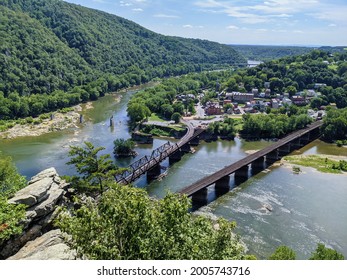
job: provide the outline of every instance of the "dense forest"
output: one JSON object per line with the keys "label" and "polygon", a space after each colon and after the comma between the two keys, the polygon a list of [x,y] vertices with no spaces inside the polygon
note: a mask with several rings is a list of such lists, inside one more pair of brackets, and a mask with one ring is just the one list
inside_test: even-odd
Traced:
{"label": "dense forest", "polygon": [[11,119],[20,117],[33,116],[78,103],[78,102],[97,98],[107,92],[146,82],[156,77],[163,77],[216,68],[245,62],[232,47],[208,41],[165,36],[154,33],[132,22],[114,15],[57,0],[1,0],[0,29],[2,43],[0,47],[0,96],[1,102],[0,119]]}

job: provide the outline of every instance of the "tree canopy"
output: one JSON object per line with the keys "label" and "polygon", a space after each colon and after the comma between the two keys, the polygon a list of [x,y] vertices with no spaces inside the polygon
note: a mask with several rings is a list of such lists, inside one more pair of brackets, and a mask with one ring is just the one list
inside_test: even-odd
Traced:
{"label": "tree canopy", "polygon": [[25,206],[21,205],[9,204],[6,200],[15,194],[14,193],[25,186],[26,182],[25,178],[19,174],[10,157],[4,156],[0,152],[0,245],[12,235],[21,233],[22,229],[22,225],[19,223],[21,219],[24,219],[25,215]]}
{"label": "tree canopy", "polygon": [[163,200],[157,200],[149,197],[145,190],[115,184],[110,186],[110,190],[104,193],[98,203],[90,202],[84,205],[71,216],[64,213],[60,216],[59,225],[63,230],[72,235],[72,244],[82,254],[91,259],[101,259],[105,260],[112,259],[148,259],[156,260],[185,259],[246,259],[245,250],[234,233],[235,223],[220,219],[215,222],[206,217],[189,214],[190,203],[187,197],[176,194],[168,194]]}
{"label": "tree canopy", "polygon": [[70,147],[69,155],[72,159],[66,164],[75,165],[76,168],[79,174],[83,175],[83,180],[82,184],[91,185],[91,186],[95,185],[99,186],[101,193],[104,189],[104,181],[112,178],[119,171],[117,166],[113,162],[110,158],[110,154],[100,155],[99,156],[99,152],[105,149],[104,147],[95,147],[92,143],[88,142],[84,142],[85,147],[81,147],[73,146]]}

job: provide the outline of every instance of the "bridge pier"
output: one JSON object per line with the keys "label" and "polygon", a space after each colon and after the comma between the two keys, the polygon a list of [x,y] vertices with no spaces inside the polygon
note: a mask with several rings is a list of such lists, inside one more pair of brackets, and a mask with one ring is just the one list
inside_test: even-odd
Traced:
{"label": "bridge pier", "polygon": [[217,181],[216,180],[215,187],[215,191],[217,196],[220,196],[228,192],[229,192],[230,188],[230,176],[225,176],[223,177]]}
{"label": "bridge pier", "polygon": [[299,138],[300,142],[302,145],[303,146],[307,145],[310,141],[310,132],[307,132],[307,133],[303,135]]}
{"label": "bridge pier", "polygon": [[170,165],[181,160],[182,156],[182,153],[180,149],[179,149],[171,155],[169,157],[169,163]]}
{"label": "bridge pier", "polygon": [[191,150],[189,143],[184,144],[181,148],[181,151],[184,153],[189,153]]}
{"label": "bridge pier", "polygon": [[316,139],[320,136],[320,128],[315,128],[317,129],[312,130],[310,133],[309,137],[310,141],[312,141]]}
{"label": "bridge pier", "polygon": [[234,174],[235,184],[238,185],[244,182],[248,179],[248,173],[249,169],[248,165],[245,165],[236,170]]}
{"label": "bridge pier", "polygon": [[155,165],[152,168],[147,171],[147,181],[149,182],[157,178],[161,173],[161,167],[159,163]]}
{"label": "bridge pier", "polygon": [[199,145],[200,137],[198,136],[194,138],[189,141],[189,145],[194,146],[198,146]]}
{"label": "bridge pier", "polygon": [[196,206],[197,205],[206,205],[208,201],[207,196],[208,196],[208,192],[207,187],[206,187],[196,192],[191,196],[192,200],[192,204]]}
{"label": "bridge pier", "polygon": [[290,141],[292,151],[298,149],[300,149],[303,145],[300,140],[300,138],[296,139],[291,142]]}
{"label": "bridge pier", "polygon": [[288,154],[292,151],[291,148],[291,144],[289,143],[286,144],[278,148],[278,154],[280,157],[284,156]]}
{"label": "bridge pier", "polygon": [[272,164],[278,160],[279,160],[279,156],[278,149],[276,149],[266,155],[266,161],[265,161],[267,165],[271,165]]}
{"label": "bridge pier", "polygon": [[251,172],[252,176],[257,174],[264,170],[265,168],[264,159],[266,158],[262,157],[259,157],[259,158],[252,162],[251,165]]}

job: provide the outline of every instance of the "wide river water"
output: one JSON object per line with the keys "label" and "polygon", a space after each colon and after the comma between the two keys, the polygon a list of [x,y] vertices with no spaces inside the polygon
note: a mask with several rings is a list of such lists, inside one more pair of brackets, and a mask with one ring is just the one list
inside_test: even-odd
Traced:
{"label": "wide river water", "polygon": [[[300,168],[304,171],[298,175],[292,173],[292,169],[285,165],[276,164],[268,169],[254,176],[244,183],[234,188],[228,193],[216,199],[207,206],[202,207],[197,211],[213,217],[222,217],[237,222],[237,230],[250,252],[263,259],[267,258],[279,245],[287,245],[296,251],[298,259],[307,259],[319,241],[347,255],[347,175],[322,174],[311,168]],[[66,165],[70,145],[79,145],[84,141],[89,141],[96,145],[106,147],[104,152],[112,155],[113,141],[117,138],[130,138],[127,123],[126,105],[134,90],[129,92],[106,96],[93,103],[93,108],[84,112],[86,122],[80,128],[33,137],[25,137],[12,140],[0,140],[0,151],[12,157],[20,172],[29,178],[45,168],[54,166],[61,175],[75,175],[74,167]],[[169,167],[167,174],[161,181],[154,181],[148,184],[144,175],[135,184],[146,189],[151,196],[162,197],[169,191],[175,192],[203,177],[216,171],[246,156],[248,151],[261,149],[272,143],[264,141],[249,142],[236,138],[235,141],[220,141],[209,143],[202,142],[193,154],[186,154],[180,161]],[[344,156],[347,160],[347,150],[316,140],[293,154],[322,154]],[[136,158],[116,160],[117,165],[125,166],[142,156],[151,154],[152,149],[165,143],[169,139],[155,139],[153,145],[139,145],[136,149],[139,154]],[[114,128],[109,128],[109,119],[113,114],[115,122]],[[164,161],[161,166],[168,167],[168,161]],[[121,101],[117,103],[118,96],[121,95]],[[268,211],[265,207],[273,210]]]}

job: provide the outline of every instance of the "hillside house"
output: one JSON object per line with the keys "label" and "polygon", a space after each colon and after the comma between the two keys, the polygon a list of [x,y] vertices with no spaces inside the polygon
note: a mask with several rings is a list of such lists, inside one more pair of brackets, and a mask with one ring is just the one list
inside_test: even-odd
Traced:
{"label": "hillside house", "polygon": [[303,106],[307,105],[307,103],[306,99],[302,96],[298,95],[292,96],[292,100],[291,98],[293,104],[299,106]]}

